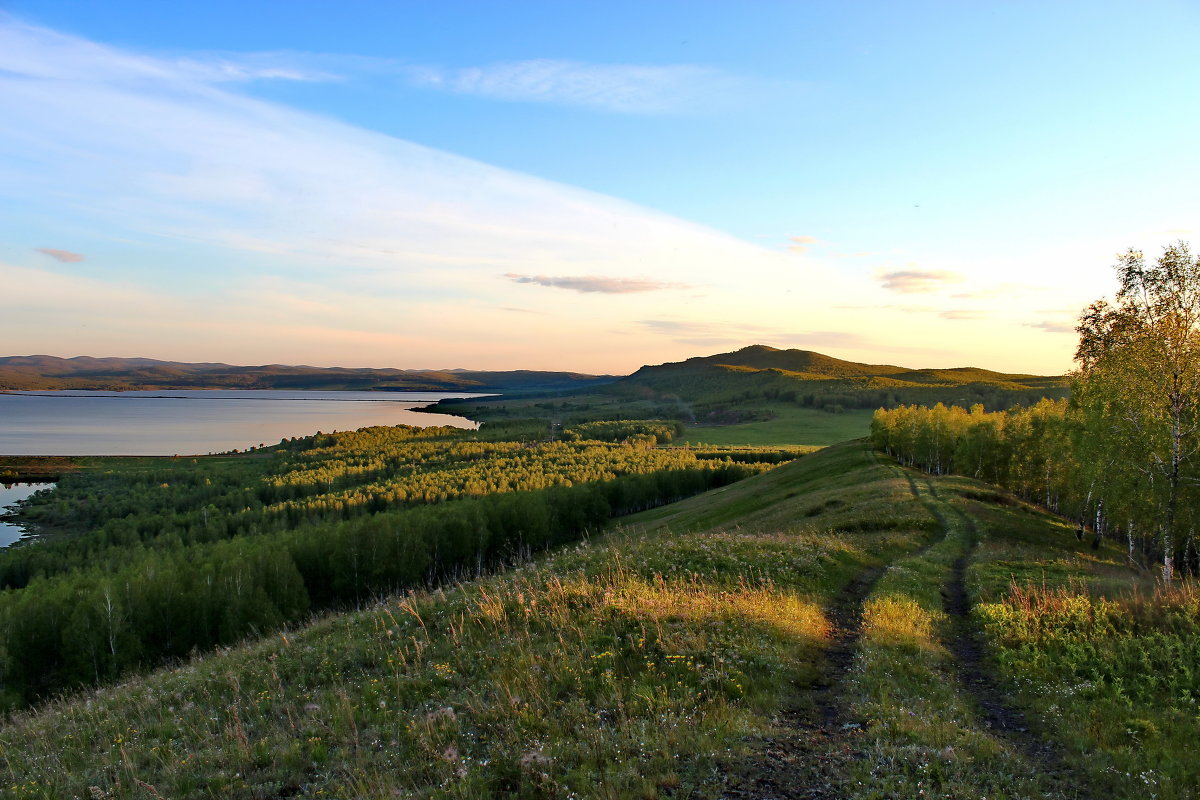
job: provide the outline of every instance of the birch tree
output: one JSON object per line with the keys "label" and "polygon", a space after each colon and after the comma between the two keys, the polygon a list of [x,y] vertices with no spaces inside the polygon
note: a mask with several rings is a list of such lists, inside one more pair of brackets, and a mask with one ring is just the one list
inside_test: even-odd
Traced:
{"label": "birch tree", "polygon": [[1169,581],[1174,575],[1176,550],[1185,549],[1195,527],[1200,413],[1200,259],[1192,257],[1185,242],[1168,247],[1154,265],[1148,265],[1141,251],[1131,250],[1120,256],[1116,268],[1120,286],[1113,304],[1100,300],[1086,308],[1079,325],[1080,341],[1077,352],[1076,405],[1088,425],[1089,457],[1112,461],[1122,484],[1139,486],[1138,498],[1130,497],[1137,518],[1156,531],[1163,558],[1163,577]]}

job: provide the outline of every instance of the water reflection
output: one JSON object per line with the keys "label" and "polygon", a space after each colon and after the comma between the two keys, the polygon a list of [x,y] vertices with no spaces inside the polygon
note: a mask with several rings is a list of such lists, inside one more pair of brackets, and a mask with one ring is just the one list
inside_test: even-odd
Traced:
{"label": "water reflection", "polygon": [[0,393],[0,455],[152,455],[203,454],[277,443],[283,438],[303,436],[320,431],[349,430],[372,425],[395,425],[476,427],[474,423],[461,417],[413,412],[412,408],[430,404],[443,397],[476,397],[471,394],[392,392],[233,390],[167,390],[148,392],[56,392]]}
{"label": "water reflection", "polygon": [[0,485],[0,547],[7,547],[19,539],[25,532],[20,526],[2,518],[13,510],[17,503],[27,498],[39,490],[52,487],[52,483],[16,483]]}

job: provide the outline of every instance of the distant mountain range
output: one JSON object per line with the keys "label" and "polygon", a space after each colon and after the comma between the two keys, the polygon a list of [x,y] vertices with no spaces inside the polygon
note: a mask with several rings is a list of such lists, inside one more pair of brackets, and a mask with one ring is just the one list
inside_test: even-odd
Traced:
{"label": "distant mountain range", "polygon": [[44,355],[0,357],[0,390],[38,390],[89,389],[106,390],[219,388],[479,392],[508,394],[578,393],[603,388],[604,394],[646,398],[665,397],[724,406],[740,402],[781,399],[810,406],[874,407],[902,402],[984,402],[989,405],[1033,401],[1042,396],[1065,396],[1068,387],[1065,377],[1002,373],[973,367],[920,369],[846,361],[810,351],[754,345],[732,352],[643,367],[626,377],[543,371],[412,370],[275,365],[239,366],[220,363],[189,363],[140,358],[53,357]]}
{"label": "distant mountain range", "polygon": [[239,366],[220,363],[189,363],[140,358],[97,358],[85,356],[66,358],[43,355],[0,357],[0,390],[60,390],[64,389],[117,390],[190,389],[210,388],[485,392],[522,393],[575,390],[612,382],[616,377],[564,372],[521,370],[504,371],[442,370],[415,370],[295,366],[285,365]]}

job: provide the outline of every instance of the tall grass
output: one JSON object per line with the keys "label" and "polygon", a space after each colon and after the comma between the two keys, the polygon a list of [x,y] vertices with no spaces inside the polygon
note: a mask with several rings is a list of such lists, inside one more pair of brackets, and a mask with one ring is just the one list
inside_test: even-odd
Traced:
{"label": "tall grass", "polygon": [[979,605],[976,615],[994,646],[998,663],[1026,704],[1037,710],[1074,754],[1077,765],[1108,791],[1182,800],[1200,797],[1200,780],[1195,761],[1195,743],[1200,737],[1200,588],[1193,582],[1143,590],[1135,588],[1110,598],[1094,595],[1079,581],[1064,585],[1015,584],[1001,601]]}

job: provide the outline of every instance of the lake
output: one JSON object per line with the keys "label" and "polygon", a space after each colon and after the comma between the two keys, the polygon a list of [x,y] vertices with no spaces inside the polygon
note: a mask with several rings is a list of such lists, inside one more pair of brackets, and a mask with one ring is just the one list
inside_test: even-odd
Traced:
{"label": "lake", "polygon": [[[12,506],[25,499],[40,489],[53,487],[50,483],[21,483],[7,486],[0,483],[0,514],[6,513],[12,510]],[[15,524],[0,519],[0,548],[9,546],[23,535],[24,530]]]}
{"label": "lake", "polygon": [[403,424],[418,426],[445,425],[473,429],[477,424],[460,417],[421,413],[410,410],[446,398],[470,398],[480,394],[404,392],[235,390],[164,390],[115,392],[73,391],[0,392],[0,455],[194,455],[275,444],[284,438],[370,426]]}

